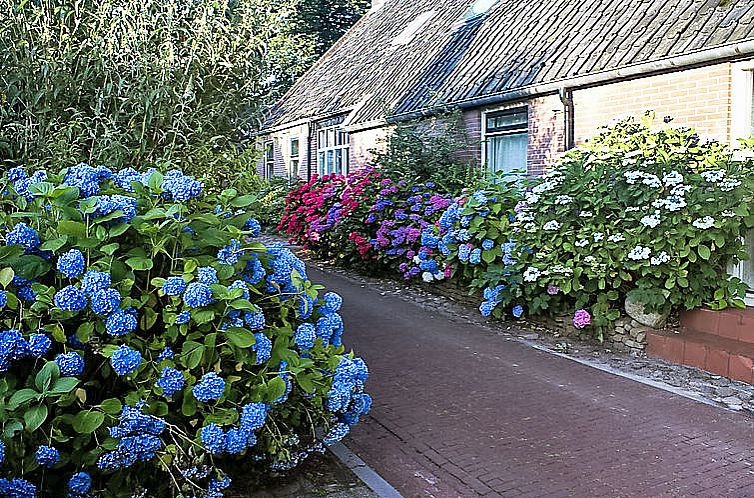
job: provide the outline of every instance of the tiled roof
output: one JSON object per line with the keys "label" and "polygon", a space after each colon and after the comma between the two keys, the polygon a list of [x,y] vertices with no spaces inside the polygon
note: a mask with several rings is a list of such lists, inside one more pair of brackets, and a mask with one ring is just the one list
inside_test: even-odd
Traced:
{"label": "tiled roof", "polygon": [[[499,0],[485,15],[466,22],[459,22],[474,0],[387,0],[384,5],[366,15],[292,87],[270,112],[265,128],[353,109],[350,124],[363,123],[528,87],[674,57],[754,39],[754,0],[534,0]],[[394,40],[418,15],[435,11],[407,44],[393,44]]]}

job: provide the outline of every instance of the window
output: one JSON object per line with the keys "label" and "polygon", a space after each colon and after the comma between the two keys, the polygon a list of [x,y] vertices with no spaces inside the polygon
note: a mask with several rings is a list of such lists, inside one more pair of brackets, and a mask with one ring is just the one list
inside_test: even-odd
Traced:
{"label": "window", "polygon": [[269,141],[265,143],[264,162],[264,173],[267,178],[272,178],[274,175],[274,142]]}
{"label": "window", "polygon": [[431,19],[436,15],[436,11],[432,10],[420,14],[413,20],[391,41],[391,45],[396,46],[409,44],[415,37],[418,31]]}
{"label": "window", "polygon": [[511,173],[517,170],[527,170],[528,135],[528,112],[526,108],[515,109],[486,113],[484,117],[484,160],[488,169],[493,172]]}
{"label": "window", "polygon": [[349,168],[349,134],[338,124],[333,125],[329,123],[325,123],[319,127],[317,138],[318,154],[318,171],[320,175],[335,173],[344,175],[348,174]]}
{"label": "window", "polygon": [[299,138],[290,138],[290,155],[289,178],[294,178],[294,179],[298,176],[300,161],[300,155]]}

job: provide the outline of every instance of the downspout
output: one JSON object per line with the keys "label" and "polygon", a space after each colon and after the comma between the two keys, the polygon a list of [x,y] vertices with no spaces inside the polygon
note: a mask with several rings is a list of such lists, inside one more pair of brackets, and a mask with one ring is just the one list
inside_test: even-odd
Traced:
{"label": "downspout", "polygon": [[564,146],[566,151],[575,147],[575,135],[574,131],[575,125],[575,119],[573,95],[573,90],[569,87],[564,86],[559,89],[558,93],[564,109]]}
{"label": "downspout", "polygon": [[307,151],[306,158],[307,170],[306,168],[307,174],[307,181],[311,180],[312,172],[311,164],[312,154],[311,145],[312,147],[312,133],[314,121],[310,121],[307,125],[308,132],[307,135]]}

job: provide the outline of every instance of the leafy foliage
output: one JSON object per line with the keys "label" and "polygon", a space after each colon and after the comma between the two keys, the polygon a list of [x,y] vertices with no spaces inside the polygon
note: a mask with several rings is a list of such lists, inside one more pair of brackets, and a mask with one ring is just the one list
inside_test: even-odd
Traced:
{"label": "leafy foliage", "polygon": [[[215,196],[203,197],[201,183],[176,171],[117,172],[81,165],[50,175],[13,169],[0,180],[2,212],[0,220],[5,243],[0,249],[0,316],[4,330],[0,335],[0,403],[4,430],[0,437],[5,473],[26,490],[61,496],[61,489],[69,489],[68,497],[101,496],[221,496],[229,483],[222,470],[223,462],[244,457],[247,469],[287,469],[322,447],[315,434],[322,428],[326,445],[342,438],[372,403],[362,388],[368,372],[362,360],[345,353],[340,339],[344,325],[337,313],[342,300],[334,292],[319,296],[319,287],[307,279],[305,267],[289,250],[252,241],[260,228],[246,211],[256,198],[228,189]],[[0,478],[0,494],[5,494],[12,482]]]}
{"label": "leafy foliage", "polygon": [[298,30],[303,34],[309,33],[313,37],[314,53],[318,56],[322,54],[334,44],[369,8],[370,0],[319,0],[315,1],[303,0],[296,7],[295,21],[298,25]]}
{"label": "leafy foliage", "polygon": [[260,111],[287,87],[308,64],[310,48],[305,38],[295,33],[291,21],[295,3],[266,0],[236,0],[231,2],[158,0],[140,2],[80,0],[73,2],[61,0],[18,1],[0,0],[0,64],[3,104],[0,108],[0,154],[9,165],[25,164],[57,170],[82,161],[125,167],[134,164],[170,164],[195,174],[206,174],[214,184],[221,184],[237,171],[253,167],[257,156],[246,144]]}

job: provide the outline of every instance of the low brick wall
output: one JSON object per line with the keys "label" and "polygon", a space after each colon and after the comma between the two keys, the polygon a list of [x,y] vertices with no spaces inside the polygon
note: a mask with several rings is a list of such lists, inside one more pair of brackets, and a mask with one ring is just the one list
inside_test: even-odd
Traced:
{"label": "low brick wall", "polygon": [[462,285],[456,280],[449,279],[438,282],[431,283],[421,282],[417,283],[418,287],[425,291],[447,298],[467,306],[478,308],[482,299],[480,294],[470,294],[468,288]]}

